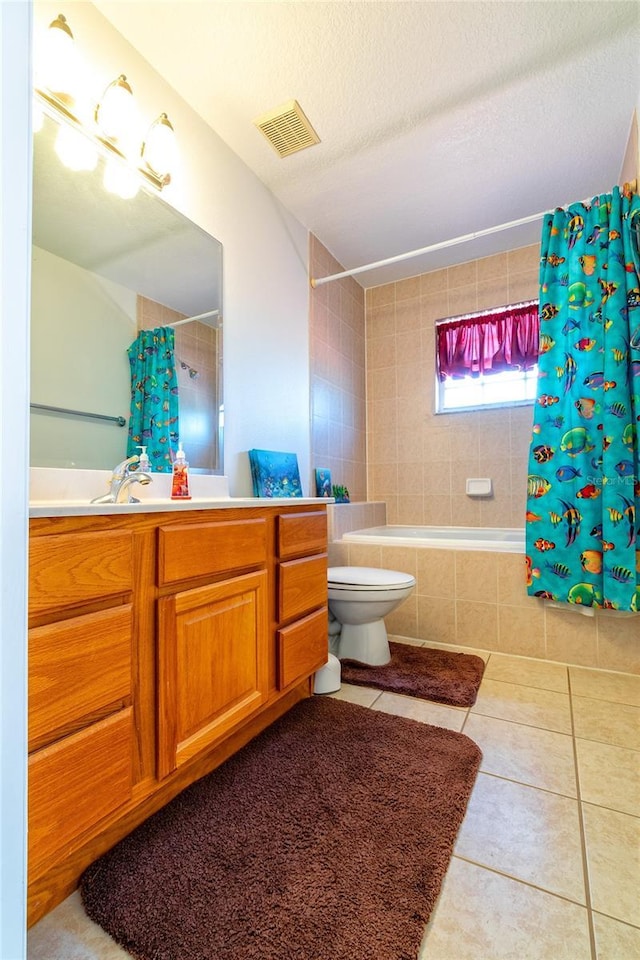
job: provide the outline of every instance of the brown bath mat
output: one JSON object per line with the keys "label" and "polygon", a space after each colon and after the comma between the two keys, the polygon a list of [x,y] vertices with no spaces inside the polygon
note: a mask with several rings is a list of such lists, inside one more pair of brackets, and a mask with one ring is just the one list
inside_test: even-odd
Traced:
{"label": "brown bath mat", "polygon": [[351,660],[342,660],[341,678],[344,683],[367,686],[386,691],[439,702],[454,706],[472,706],[475,702],[484,670],[484,661],[478,656],[390,641],[391,660],[387,665],[374,667]]}
{"label": "brown bath mat", "polygon": [[327,698],[313,697],[302,702],[214,772],[193,785],[97,861],[82,875],[81,892],[87,914],[138,960],[416,960],[425,924],[437,898],[481,759],[479,747],[462,734]]}

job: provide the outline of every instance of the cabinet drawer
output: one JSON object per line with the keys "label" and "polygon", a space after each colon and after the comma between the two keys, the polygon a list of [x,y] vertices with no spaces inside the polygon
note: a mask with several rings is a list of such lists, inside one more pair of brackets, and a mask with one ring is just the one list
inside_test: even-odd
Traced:
{"label": "cabinet drawer", "polygon": [[132,764],[132,709],[128,708],[32,755],[29,761],[29,866],[31,879],[52,865],[58,853],[66,853],[75,840],[131,798]]}
{"label": "cabinet drawer", "polygon": [[162,586],[194,578],[262,565],[266,562],[267,550],[267,526],[265,518],[198,524],[183,524],[158,528],[158,584]]}
{"label": "cabinet drawer", "polygon": [[95,719],[124,705],[122,701],[131,695],[131,649],[132,607],[126,605],[29,630],[29,749],[33,750],[78,728],[83,718]]}
{"label": "cabinet drawer", "polygon": [[278,655],[278,688],[282,690],[295,681],[310,675],[326,663],[328,659],[328,620],[327,607],[323,608],[289,626],[277,631]]}
{"label": "cabinet drawer", "polygon": [[128,531],[117,532],[77,533],[31,538],[29,554],[29,610],[31,614],[77,606],[83,603],[129,592],[132,587],[132,533]]}
{"label": "cabinet drawer", "polygon": [[323,554],[312,558],[287,561],[279,565],[278,576],[278,621],[295,619],[319,607],[327,605],[327,555]]}
{"label": "cabinet drawer", "polygon": [[278,545],[278,554],[280,558],[285,560],[297,557],[325,552],[327,548],[327,520],[326,513],[309,512],[300,514],[280,515],[277,519]]}

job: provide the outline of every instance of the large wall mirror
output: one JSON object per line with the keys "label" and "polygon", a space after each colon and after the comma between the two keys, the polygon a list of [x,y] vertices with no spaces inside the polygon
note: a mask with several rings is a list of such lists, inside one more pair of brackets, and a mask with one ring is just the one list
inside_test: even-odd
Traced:
{"label": "large wall mirror", "polygon": [[31,334],[31,466],[109,469],[125,457],[130,406],[131,382],[127,349],[142,328],[174,325],[179,404],[179,433],[193,471],[218,474],[223,473],[222,314],[222,245],[160,198],[155,189],[142,185],[135,199],[123,199],[107,191],[103,184],[105,159],[101,157],[95,170],[74,172],[63,164],[56,152],[57,122],[45,115],[43,128],[34,134],[33,243]]}

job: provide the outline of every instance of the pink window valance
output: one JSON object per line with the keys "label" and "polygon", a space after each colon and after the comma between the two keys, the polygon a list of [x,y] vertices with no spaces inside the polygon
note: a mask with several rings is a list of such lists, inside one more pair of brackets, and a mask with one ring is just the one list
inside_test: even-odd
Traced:
{"label": "pink window valance", "polygon": [[539,324],[538,301],[501,308],[481,314],[474,314],[438,323],[436,327],[438,371],[440,380],[509,371],[530,369],[537,363],[539,349]]}

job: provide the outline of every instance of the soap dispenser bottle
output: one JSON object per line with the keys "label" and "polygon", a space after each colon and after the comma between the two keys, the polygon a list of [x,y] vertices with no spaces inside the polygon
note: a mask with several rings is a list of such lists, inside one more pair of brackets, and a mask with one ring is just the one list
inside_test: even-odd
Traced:
{"label": "soap dispenser bottle", "polygon": [[150,472],[150,461],[146,451],[146,446],[138,445],[138,448],[141,452],[139,457],[139,461],[138,468],[141,472]]}
{"label": "soap dispenser bottle", "polygon": [[188,465],[181,442],[178,443],[178,450],[173,465],[173,469],[171,499],[175,500],[190,499],[188,475]]}

